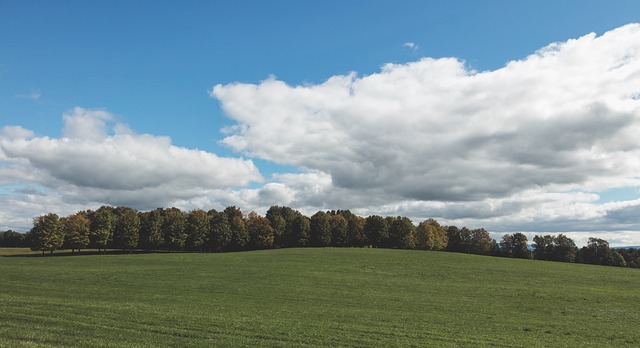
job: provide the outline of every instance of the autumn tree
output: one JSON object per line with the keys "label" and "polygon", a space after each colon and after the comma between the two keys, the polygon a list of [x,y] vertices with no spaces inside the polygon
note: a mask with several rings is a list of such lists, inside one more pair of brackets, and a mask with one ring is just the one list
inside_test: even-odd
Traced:
{"label": "autumn tree", "polygon": [[330,216],[323,211],[319,211],[313,215],[310,220],[310,245],[318,247],[325,247],[330,245],[332,236],[331,231]]}
{"label": "autumn tree", "polygon": [[200,209],[195,209],[188,213],[186,232],[187,236],[186,243],[186,248],[191,251],[198,250],[202,250],[206,246],[210,234],[209,231],[210,225],[208,213]]}
{"label": "autumn tree", "polygon": [[274,247],[282,247],[284,244],[283,236],[284,236],[286,228],[286,221],[282,214],[282,209],[278,206],[271,206],[267,211],[264,218],[267,218],[274,232]]}
{"label": "autumn tree", "polygon": [[443,250],[447,247],[448,241],[447,232],[435,219],[428,219],[421,222],[416,229],[416,248],[424,250]]}
{"label": "autumn tree", "polygon": [[36,251],[42,251],[43,254],[46,250],[51,253],[63,245],[64,239],[63,225],[58,215],[51,213],[34,218],[33,223],[33,227],[30,232],[32,240],[31,250]]}
{"label": "autumn tree", "polygon": [[344,247],[349,245],[349,226],[348,222],[343,215],[339,214],[329,214],[329,220],[331,232],[331,239],[334,246],[340,247]]}
{"label": "autumn tree", "polygon": [[249,241],[249,236],[244,219],[243,215],[240,209],[234,206],[230,206],[225,208],[224,212],[226,215],[228,220],[231,233],[231,240],[228,246],[233,250],[241,250],[247,246]]}
{"label": "autumn tree", "polygon": [[87,212],[81,211],[69,216],[64,219],[63,227],[64,233],[64,248],[70,248],[73,252],[77,249],[78,251],[87,247],[90,242],[89,238],[91,227]]}
{"label": "autumn tree", "polygon": [[268,219],[259,215],[255,212],[250,212],[247,218],[247,229],[250,237],[250,241],[249,245],[251,249],[267,249],[273,247],[274,237],[274,231]]}

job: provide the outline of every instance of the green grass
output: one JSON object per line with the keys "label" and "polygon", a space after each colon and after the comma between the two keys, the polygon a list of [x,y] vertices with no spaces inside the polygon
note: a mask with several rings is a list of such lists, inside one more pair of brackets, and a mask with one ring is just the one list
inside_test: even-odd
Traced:
{"label": "green grass", "polygon": [[246,346],[444,346],[565,347],[640,346],[640,271],[632,269],[486,257],[451,253],[372,249],[286,249],[224,254],[194,253],[33,257],[0,257],[0,347],[46,347]]}

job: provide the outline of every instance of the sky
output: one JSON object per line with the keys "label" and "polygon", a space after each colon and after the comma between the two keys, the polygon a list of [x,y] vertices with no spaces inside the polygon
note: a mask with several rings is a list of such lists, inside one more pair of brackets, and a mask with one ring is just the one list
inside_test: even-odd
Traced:
{"label": "sky", "polygon": [[522,232],[528,235],[564,233],[583,246],[589,236],[607,239],[612,246],[640,245],[640,24],[640,1],[277,1],[0,1],[0,230],[29,231],[34,216],[52,212],[62,215],[106,205],[123,205],[142,210],[174,206],[183,209],[220,209],[232,205],[263,214],[272,205],[286,205],[310,215],[319,210],[348,209],[364,217],[373,214],[409,216],[415,223],[433,217],[442,224],[488,229],[496,239],[505,233]]}

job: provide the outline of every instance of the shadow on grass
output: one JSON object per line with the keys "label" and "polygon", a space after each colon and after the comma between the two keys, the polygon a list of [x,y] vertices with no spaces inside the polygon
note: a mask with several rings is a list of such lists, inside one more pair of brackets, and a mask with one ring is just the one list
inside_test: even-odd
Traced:
{"label": "shadow on grass", "polygon": [[158,250],[159,251],[136,250],[127,251],[117,250],[111,250],[103,251],[91,250],[71,252],[72,251],[56,251],[52,253],[48,252],[43,253],[41,252],[34,252],[25,250],[24,252],[19,252],[8,254],[4,254],[0,253],[0,257],[61,257],[80,256],[103,255],[129,255],[140,254],[173,253],[180,253],[178,252],[173,252]]}

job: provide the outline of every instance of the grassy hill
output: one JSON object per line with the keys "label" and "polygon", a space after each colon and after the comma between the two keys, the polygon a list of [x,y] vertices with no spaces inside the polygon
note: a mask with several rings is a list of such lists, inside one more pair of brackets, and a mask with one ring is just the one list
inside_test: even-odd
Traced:
{"label": "grassy hill", "polygon": [[377,249],[291,249],[219,254],[188,254],[100,255],[57,257],[0,257],[0,347],[62,346],[66,347],[227,346],[500,346],[506,347],[559,346],[640,346],[640,271],[633,269],[487,257],[452,253]]}

